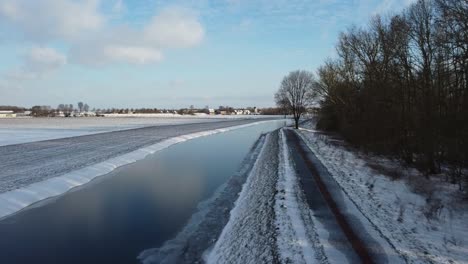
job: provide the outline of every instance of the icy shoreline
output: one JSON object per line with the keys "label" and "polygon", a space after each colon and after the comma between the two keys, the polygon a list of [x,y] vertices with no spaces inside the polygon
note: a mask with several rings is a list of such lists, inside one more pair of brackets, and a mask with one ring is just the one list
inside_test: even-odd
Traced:
{"label": "icy shoreline", "polygon": [[107,160],[93,165],[70,172],[63,175],[32,184],[23,188],[18,189],[6,192],[0,194],[0,219],[7,217],[37,202],[53,197],[61,195],[74,188],[85,184],[100,176],[107,174],[119,167],[135,162],[175,144],[201,137],[225,132],[233,130],[247,127],[273,121],[267,120],[235,126],[193,133],[167,139],[154,144]]}

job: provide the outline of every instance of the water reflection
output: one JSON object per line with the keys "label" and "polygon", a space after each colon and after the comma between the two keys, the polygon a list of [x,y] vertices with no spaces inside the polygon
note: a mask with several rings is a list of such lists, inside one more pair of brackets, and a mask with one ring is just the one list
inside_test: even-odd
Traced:
{"label": "water reflection", "polygon": [[121,168],[108,175],[95,180],[94,183],[52,200],[42,206],[30,209],[0,222],[0,263],[136,263],[136,256],[144,249],[160,246],[164,241],[172,237],[180,230],[196,209],[197,204],[208,197],[237,170],[242,160],[261,133],[269,131],[284,125],[284,121],[276,121],[202,138],[179,144],[138,162]]}

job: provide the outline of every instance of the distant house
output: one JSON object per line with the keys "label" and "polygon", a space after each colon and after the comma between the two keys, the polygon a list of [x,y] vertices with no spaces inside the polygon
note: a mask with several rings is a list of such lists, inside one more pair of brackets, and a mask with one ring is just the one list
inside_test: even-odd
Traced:
{"label": "distant house", "polygon": [[213,109],[207,109],[207,114],[212,115],[216,114],[215,113],[215,110]]}
{"label": "distant house", "polygon": [[21,113],[16,113],[16,116],[19,117],[24,117],[29,116],[31,115],[31,111],[25,111]]}
{"label": "distant house", "polygon": [[251,111],[247,109],[235,109],[234,111],[233,109],[233,114],[236,115],[250,115],[251,113]]}
{"label": "distant house", "polygon": [[10,110],[2,110],[4,111],[0,111],[0,118],[12,118],[16,117],[16,113],[15,115],[14,111]]}

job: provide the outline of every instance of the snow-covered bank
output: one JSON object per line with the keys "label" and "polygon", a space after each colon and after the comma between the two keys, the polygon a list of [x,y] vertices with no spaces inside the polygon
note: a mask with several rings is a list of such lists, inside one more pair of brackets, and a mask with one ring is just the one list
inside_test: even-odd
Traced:
{"label": "snow-covered bank", "polygon": [[263,147],[258,158],[253,167],[234,207],[231,211],[229,221],[223,230],[213,249],[207,256],[206,263],[274,263],[278,262],[278,257],[276,247],[276,234],[274,218],[274,205],[275,201],[274,196],[278,176],[277,172],[278,156],[278,132],[268,134]]}
{"label": "snow-covered bank", "polygon": [[32,204],[47,198],[62,194],[73,188],[84,184],[99,176],[106,174],[118,167],[134,162],[145,157],[150,154],[154,153],[175,144],[188,140],[200,137],[242,128],[269,121],[262,121],[252,123],[193,133],[164,140],[157,143],[95,164],[84,168],[69,172],[63,175],[32,184],[18,189],[0,194],[0,218],[10,215]]}
{"label": "snow-covered bank", "polygon": [[297,181],[293,166],[290,160],[287,147],[284,141],[284,136],[282,132],[276,131],[268,134],[263,148],[243,187],[235,206],[231,212],[229,221],[223,230],[214,247],[208,255],[206,261],[208,263],[327,263],[323,255],[323,249],[317,240],[314,225],[311,221],[310,211],[305,201]]}
{"label": "snow-covered bank", "polygon": [[212,247],[216,239],[229,219],[229,212],[232,208],[257,158],[265,142],[265,137],[263,134],[257,141],[244,159],[238,172],[231,177],[226,183],[219,187],[213,196],[207,200],[199,204],[197,210],[185,226],[182,231],[178,233],[176,237],[166,242],[159,248],[149,249],[142,252],[138,257],[144,264],[157,263],[201,263],[203,260],[203,255],[206,249]]}
{"label": "snow-covered bank", "polygon": [[[456,196],[454,191],[456,187],[436,179],[427,180],[415,170],[402,167],[398,162],[363,154],[333,143],[334,139],[313,130],[313,122],[306,125],[309,129],[303,130],[299,133],[322,163],[323,163],[346,194],[358,209],[409,263],[468,263],[468,206]],[[393,178],[383,175],[377,170],[371,167],[377,165],[382,168],[388,167],[397,169],[397,175]]]}

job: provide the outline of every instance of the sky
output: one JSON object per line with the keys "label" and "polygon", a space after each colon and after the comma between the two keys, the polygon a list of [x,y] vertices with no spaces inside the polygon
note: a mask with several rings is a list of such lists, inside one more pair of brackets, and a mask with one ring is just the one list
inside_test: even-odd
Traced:
{"label": "sky", "polygon": [[36,105],[49,105],[55,108],[59,103],[76,104],[79,100],[97,108],[179,108],[193,106],[198,107],[227,105],[237,107],[255,106],[260,107],[274,106],[273,96],[283,77],[291,71],[299,69],[315,71],[326,58],[335,56],[335,45],[339,33],[352,25],[363,26],[376,14],[388,14],[399,12],[414,0],[209,0],[187,1],[135,0],[0,0],[0,105],[15,105],[29,107]]}

